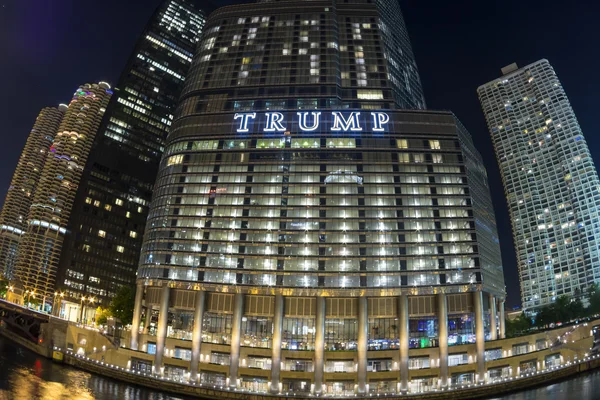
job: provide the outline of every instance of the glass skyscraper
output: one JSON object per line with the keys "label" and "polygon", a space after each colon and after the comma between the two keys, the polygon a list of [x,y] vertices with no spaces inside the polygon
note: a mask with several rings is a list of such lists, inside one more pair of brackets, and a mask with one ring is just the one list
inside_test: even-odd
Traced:
{"label": "glass skyscraper", "polygon": [[514,64],[502,69],[503,76],[477,88],[492,138],[503,181],[510,214],[520,276],[523,310],[531,311],[553,302],[560,295],[575,297],[584,294],[590,285],[600,281],[600,223],[598,213],[600,206],[599,179],[587,144],[565,92],[553,68],[547,60],[541,60],[520,69]]}
{"label": "glass skyscraper", "polygon": [[115,94],[108,108],[85,169],[70,216],[64,245],[60,257],[55,289],[64,294],[63,316],[73,319],[80,314],[81,298],[86,297],[95,300],[88,309],[90,319],[98,303],[106,306],[121,285],[134,285],[142,238],[159,162],[173,117],[175,106],[181,92],[205,18],[204,13],[190,0],[165,0],[160,5],[145,28],[115,89]]}
{"label": "glass skyscraper", "polygon": [[[157,177],[138,270],[136,302],[130,347],[138,352],[131,358],[131,368],[163,375],[176,380],[187,379],[245,390],[330,394],[407,392],[411,385],[446,387],[452,379],[448,349],[453,345],[476,344],[477,366],[468,379],[481,380],[485,376],[484,341],[504,334],[495,312],[503,309],[504,287],[497,235],[485,169],[468,133],[452,113],[420,110],[425,105],[401,14],[386,12],[396,3],[362,1],[342,2],[328,0],[264,2],[220,8],[209,17],[182,94]],[[440,374],[409,380],[409,360],[437,367]]]}

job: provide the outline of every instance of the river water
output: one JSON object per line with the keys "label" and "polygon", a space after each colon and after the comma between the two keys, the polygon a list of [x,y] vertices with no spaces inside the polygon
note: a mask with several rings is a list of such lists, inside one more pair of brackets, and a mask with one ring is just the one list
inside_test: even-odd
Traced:
{"label": "river water", "polygon": [[[0,400],[31,400],[35,399],[64,400],[90,400],[94,399],[105,400],[167,400],[174,399],[189,400],[189,397],[172,395],[128,384],[54,363],[0,336]],[[494,398],[496,400],[600,400],[600,371],[544,387]]]}

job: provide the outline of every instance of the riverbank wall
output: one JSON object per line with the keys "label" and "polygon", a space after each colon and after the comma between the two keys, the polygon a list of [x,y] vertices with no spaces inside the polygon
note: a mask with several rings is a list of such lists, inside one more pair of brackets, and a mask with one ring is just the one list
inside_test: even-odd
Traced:
{"label": "riverbank wall", "polygon": [[[251,393],[233,390],[226,390],[210,386],[190,384],[185,384],[143,375],[104,363],[71,353],[64,356],[65,363],[77,368],[125,382],[175,394],[193,396],[205,399],[243,400],[289,400],[291,396],[257,393]],[[493,384],[473,385],[469,387],[435,391],[424,394],[413,394],[376,396],[394,400],[404,399],[408,397],[415,400],[442,400],[482,399],[549,384],[562,380],[596,369],[600,367],[600,356],[593,356],[580,361],[541,373],[534,373],[519,378]],[[306,396],[296,393],[292,397],[296,399],[314,399],[315,396]],[[337,396],[326,396],[333,398]],[[347,395],[340,398],[347,398]]]}

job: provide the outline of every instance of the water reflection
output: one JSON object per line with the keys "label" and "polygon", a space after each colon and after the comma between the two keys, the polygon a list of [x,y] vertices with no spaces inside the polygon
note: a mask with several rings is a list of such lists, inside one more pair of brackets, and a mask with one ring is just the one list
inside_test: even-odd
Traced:
{"label": "water reflection", "polygon": [[62,365],[56,364],[49,360],[42,358],[0,336],[0,400],[4,399],[87,400],[97,399],[102,400],[163,400],[188,399],[184,397],[165,394],[140,387],[119,382]]}

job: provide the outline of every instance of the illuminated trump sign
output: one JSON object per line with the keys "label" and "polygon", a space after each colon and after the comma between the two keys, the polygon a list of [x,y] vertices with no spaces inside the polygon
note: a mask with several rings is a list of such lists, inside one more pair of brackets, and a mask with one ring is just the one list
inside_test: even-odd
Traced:
{"label": "illuminated trump sign", "polygon": [[258,123],[262,128],[262,132],[269,133],[293,131],[296,126],[301,132],[313,132],[319,130],[328,130],[332,132],[361,132],[368,127],[374,132],[385,132],[390,119],[388,114],[383,112],[369,112],[364,115],[359,111],[348,112],[336,111],[331,111],[331,115],[329,118],[329,112],[313,111],[302,111],[296,113],[291,122],[282,112],[266,112],[261,115],[254,112],[250,113],[235,113],[234,118],[237,123],[236,131],[239,133],[246,133],[250,132],[250,128]]}

